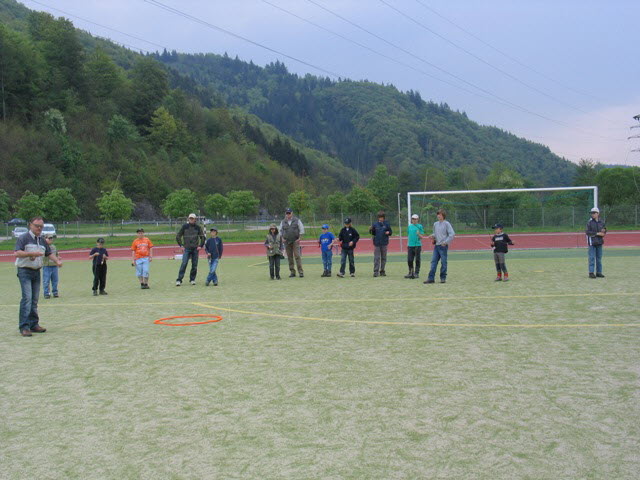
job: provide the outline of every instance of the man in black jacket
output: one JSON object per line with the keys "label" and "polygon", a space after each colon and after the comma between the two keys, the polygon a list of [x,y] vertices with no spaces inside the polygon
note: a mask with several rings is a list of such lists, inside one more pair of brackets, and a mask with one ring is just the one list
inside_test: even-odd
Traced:
{"label": "man in black jacket", "polygon": [[199,248],[202,248],[205,242],[204,228],[196,223],[196,215],[192,212],[188,218],[188,222],[183,225],[176,235],[176,240],[179,246],[184,248],[183,255],[178,277],[176,281],[176,286],[180,286],[182,282],[187,266],[189,259],[191,259],[190,281],[191,285],[195,285],[197,271]]}
{"label": "man in black jacket", "polygon": [[358,241],[360,238],[359,234],[355,228],[351,224],[351,218],[346,218],[344,222],[344,226],[339,233],[338,237],[341,247],[341,261],[340,272],[336,275],[340,278],[343,278],[345,274],[346,260],[348,256],[349,259],[349,269],[351,278],[355,276],[354,250]]}
{"label": "man in black jacket", "polygon": [[[605,222],[599,219],[599,209],[595,207],[591,209],[591,217],[587,224],[585,233],[586,233],[588,245],[588,254],[589,278],[604,278],[602,271],[602,249],[604,242],[604,237],[606,234]],[[595,267],[595,274],[594,271],[594,265]]]}
{"label": "man in black jacket", "polygon": [[385,268],[386,264],[389,239],[392,234],[392,230],[389,224],[386,220],[386,216],[384,211],[380,211],[378,214],[378,221],[370,227],[369,232],[373,236],[374,252],[374,268],[373,277],[386,276]]}

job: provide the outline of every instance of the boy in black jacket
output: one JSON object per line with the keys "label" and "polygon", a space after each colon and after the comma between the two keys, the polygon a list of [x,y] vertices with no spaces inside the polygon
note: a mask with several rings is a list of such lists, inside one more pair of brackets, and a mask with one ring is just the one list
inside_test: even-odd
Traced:
{"label": "boy in black jacket", "polygon": [[491,240],[491,246],[494,247],[494,257],[497,273],[496,281],[502,281],[504,276],[504,281],[509,281],[509,275],[506,266],[505,259],[505,255],[508,251],[508,245],[514,245],[512,241],[506,233],[503,233],[503,224],[496,224],[492,227],[494,230],[494,234]]}
{"label": "boy in black jacket", "polygon": [[355,250],[356,245],[360,238],[359,234],[355,228],[351,224],[351,218],[346,218],[344,222],[344,226],[339,233],[338,237],[341,247],[341,262],[340,271],[336,277],[343,278],[345,274],[346,260],[348,256],[349,259],[349,269],[351,277],[355,277],[354,248]]}
{"label": "boy in black jacket", "polygon": [[602,250],[606,233],[606,227],[604,221],[600,220],[599,215],[599,209],[595,207],[590,210],[591,217],[587,224],[585,232],[587,237],[588,247],[588,256],[589,278],[604,278],[602,271]]}
{"label": "boy in black jacket", "polygon": [[204,229],[196,223],[197,216],[192,212],[188,217],[188,222],[183,225],[176,235],[176,241],[180,247],[184,248],[181,266],[180,267],[178,277],[176,281],[176,286],[180,286],[184,277],[187,266],[189,260],[191,260],[190,281],[190,285],[195,285],[197,270],[199,250],[198,249],[203,247],[205,243]]}

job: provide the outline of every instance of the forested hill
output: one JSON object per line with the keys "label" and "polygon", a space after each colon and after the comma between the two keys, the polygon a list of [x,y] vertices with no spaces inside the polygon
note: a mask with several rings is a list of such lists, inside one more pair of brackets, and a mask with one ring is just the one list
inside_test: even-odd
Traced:
{"label": "forested hill", "polygon": [[117,186],[145,210],[139,215],[157,215],[164,199],[176,189],[189,188],[201,199],[214,192],[225,194],[233,190],[252,190],[264,208],[277,212],[286,206],[290,192],[302,189],[315,196],[350,190],[356,178],[355,172],[327,154],[301,145],[256,117],[224,104],[219,93],[165,67],[151,57],[138,54],[76,29],[69,20],[30,10],[12,0],[0,0],[0,195],[5,190],[14,206],[27,190],[40,195],[52,189],[69,188],[77,200],[85,217],[97,217],[95,198]]}
{"label": "forested hill", "polygon": [[[209,54],[183,54],[165,51],[155,57],[176,71],[186,74],[201,85],[212,87],[230,104],[241,106],[304,144],[336,156],[346,165],[366,174],[382,163],[401,178],[419,180],[415,172],[427,167],[435,167],[449,172],[463,166],[470,167],[481,177],[485,177],[497,162],[518,172],[534,185],[542,186],[571,184],[576,165],[555,155],[545,146],[519,138],[498,128],[482,126],[468,119],[465,113],[454,111],[447,105],[424,101],[419,93],[411,91],[404,93],[389,85],[343,80],[335,81],[310,75],[302,77],[288,72],[285,65],[278,62],[262,67],[223,55]],[[418,184],[408,187],[419,188]]]}

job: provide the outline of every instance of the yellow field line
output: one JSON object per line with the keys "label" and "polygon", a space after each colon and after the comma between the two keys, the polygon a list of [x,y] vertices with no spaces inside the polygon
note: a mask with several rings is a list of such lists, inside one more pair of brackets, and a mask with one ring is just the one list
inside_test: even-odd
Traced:
{"label": "yellow field line", "polygon": [[613,327],[640,327],[640,324],[527,324],[479,324],[457,323],[408,322],[373,321],[361,320],[332,319],[316,317],[309,317],[258,312],[227,308],[201,303],[194,302],[193,305],[233,313],[237,313],[267,317],[280,318],[309,321],[316,321],[334,323],[366,324],[377,325],[429,326],[434,327],[458,327],[481,328],[590,328]]}
{"label": "yellow field line", "polygon": [[[254,300],[246,299],[239,301],[230,301],[224,300],[225,304],[232,305],[241,304],[296,304],[321,302],[326,303],[360,303],[383,302],[411,302],[444,301],[509,299],[566,298],[623,297],[640,296],[640,292],[618,292],[616,293],[593,293],[559,294],[515,295],[458,296],[438,297],[431,296],[423,297],[418,296],[387,298],[378,297],[372,298],[354,298],[328,299],[323,298],[313,299],[273,300]],[[47,303],[47,307],[93,307],[116,306],[174,305],[190,305],[194,302],[133,302],[131,303],[76,303],[72,304],[58,303]],[[0,304],[0,307],[18,307],[20,304]]]}

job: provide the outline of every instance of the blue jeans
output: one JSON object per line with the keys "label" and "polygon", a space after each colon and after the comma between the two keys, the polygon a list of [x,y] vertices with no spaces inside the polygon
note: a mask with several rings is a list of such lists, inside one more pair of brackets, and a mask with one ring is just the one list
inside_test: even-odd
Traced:
{"label": "blue jeans", "polygon": [[189,259],[191,259],[190,281],[195,281],[197,273],[198,257],[198,248],[185,248],[184,251],[177,281],[181,281],[183,280]]}
{"label": "blue jeans", "polygon": [[217,267],[219,262],[219,258],[214,258],[216,259],[211,259],[209,262],[210,266],[209,273],[206,280],[207,283],[213,282],[214,283],[218,283],[218,278],[216,272]]}
{"label": "blue jeans", "polygon": [[150,261],[149,257],[142,257],[135,260],[136,272],[136,276],[140,278],[149,278],[149,267]]}
{"label": "blue jeans", "polygon": [[19,330],[32,329],[39,325],[39,319],[37,307],[41,281],[40,270],[35,270],[27,268],[17,268],[17,276],[19,279],[22,295],[19,312]]}
{"label": "blue jeans", "polygon": [[440,275],[440,280],[445,280],[447,275],[447,264],[448,246],[435,245],[432,256],[431,264],[431,268],[428,275],[428,280],[434,280],[438,262],[439,261],[441,262]]}
{"label": "blue jeans", "polygon": [[332,260],[333,252],[329,249],[329,250],[320,252],[322,253],[322,258],[323,266],[325,271],[331,271],[332,267]]}
{"label": "blue jeans", "polygon": [[346,249],[342,248],[341,253],[341,260],[340,273],[343,274],[345,273],[346,263],[347,257],[349,261],[349,270],[350,274],[355,274],[354,249]]}
{"label": "blue jeans", "polygon": [[43,280],[44,286],[43,288],[45,297],[50,295],[49,287],[51,284],[51,291],[54,295],[58,295],[59,267],[55,266],[44,266],[43,269]]}
{"label": "blue jeans", "polygon": [[588,259],[589,273],[594,273],[594,265],[595,267],[595,273],[602,274],[602,249],[603,245],[589,245],[588,248]]}

